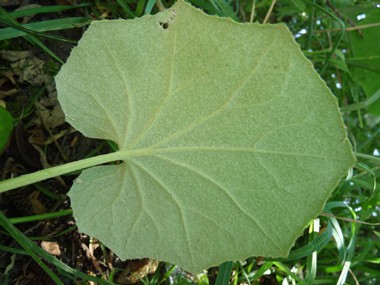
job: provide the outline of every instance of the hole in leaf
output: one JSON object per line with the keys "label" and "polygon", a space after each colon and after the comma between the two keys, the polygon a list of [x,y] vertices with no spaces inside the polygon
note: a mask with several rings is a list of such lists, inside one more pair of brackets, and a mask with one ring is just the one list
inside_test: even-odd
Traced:
{"label": "hole in leaf", "polygon": [[159,22],[160,27],[161,27],[165,30],[167,30],[169,26],[169,23],[167,22]]}

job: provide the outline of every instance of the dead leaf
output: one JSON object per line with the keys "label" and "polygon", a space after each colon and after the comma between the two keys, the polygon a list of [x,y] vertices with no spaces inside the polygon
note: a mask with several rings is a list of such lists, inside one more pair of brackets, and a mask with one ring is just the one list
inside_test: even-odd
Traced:
{"label": "dead leaf", "polygon": [[[85,253],[87,258],[91,261],[93,265],[103,277],[104,278],[107,280],[106,276],[102,269],[101,270],[100,263],[103,265],[105,264],[98,260],[94,257],[94,251],[99,245],[98,243],[90,243],[90,246],[88,247],[84,244],[82,242],[82,248]],[[96,242],[96,239],[94,239],[95,241]]]}
{"label": "dead leaf", "polygon": [[41,243],[41,247],[49,253],[57,256],[61,255],[61,252],[59,246],[56,242],[42,241]]}
{"label": "dead leaf", "polygon": [[[15,10],[15,11],[19,11],[31,9],[36,8],[42,7],[41,5],[35,4],[28,4],[30,5],[26,5]],[[31,15],[27,15],[23,16],[22,24],[25,24],[29,22],[36,14],[29,14]],[[19,18],[21,17],[17,17],[15,18]]]}
{"label": "dead leaf", "polygon": [[30,59],[22,59],[18,61],[11,64],[12,68],[26,67],[25,68],[19,69],[14,70],[14,74],[19,75],[18,83],[28,83],[32,85],[33,86],[41,86],[45,84],[45,83],[49,78],[50,77],[43,72],[44,62],[41,60],[35,57],[34,57]]}
{"label": "dead leaf", "polygon": [[27,133],[32,135],[31,142],[31,143],[40,147],[44,147],[46,143],[45,139],[44,138],[44,134],[42,129],[40,128],[34,128],[36,129],[31,129],[26,131]]}
{"label": "dead leaf", "polygon": [[12,89],[8,91],[1,91],[0,89],[0,99],[5,98],[5,97],[13,95],[17,93],[19,91],[16,89]]}
{"label": "dead leaf", "polygon": [[58,133],[54,135],[54,139],[52,138],[50,136],[46,142],[46,144],[51,144],[54,140],[55,139],[56,140],[62,137],[67,133],[70,134],[75,132],[77,131],[73,128],[71,128],[63,130]]}
{"label": "dead leaf", "polygon": [[149,274],[153,274],[157,269],[158,265],[158,261],[154,259],[145,258],[143,259],[130,261],[127,265],[124,270],[119,276],[117,280],[117,283],[124,284],[133,284],[139,282],[139,280],[136,276],[141,277],[139,278],[144,278],[145,275]]}
{"label": "dead leaf", "polygon": [[[16,81],[13,76],[14,75],[12,70],[7,70],[5,71],[1,71],[0,74],[4,75],[6,79],[7,78],[10,81],[15,85],[16,85]],[[4,79],[3,77],[0,81],[0,88],[2,84],[6,82],[7,81],[2,82],[3,78]]]}
{"label": "dead leaf", "polygon": [[[47,98],[42,98],[36,105],[40,112],[40,115],[48,128],[53,129],[65,123],[65,115],[57,98],[57,90],[56,92],[55,87],[52,83],[48,88],[49,94]],[[41,126],[43,124],[40,118],[38,117],[33,121],[37,126]]]}
{"label": "dead leaf", "polygon": [[79,139],[78,136],[75,136],[72,141],[71,141],[69,145],[71,148],[75,148],[76,145]]}
{"label": "dead leaf", "polygon": [[[53,109],[49,109],[39,103],[36,103],[37,106],[40,112],[39,114],[45,122],[47,127],[50,129],[53,129],[65,123],[65,116],[60,106],[61,105],[56,105]],[[39,128],[42,124],[41,119],[37,117],[34,121],[34,122]]]}
{"label": "dead leaf", "polygon": [[13,74],[12,70],[6,70],[8,71],[4,71],[0,72],[0,74],[4,75],[4,77],[0,79],[0,89],[1,87],[0,94],[0,99],[7,97],[5,96],[10,96],[18,92],[20,88],[18,87],[14,78],[13,79]]}
{"label": "dead leaf", "polygon": [[38,215],[38,214],[42,214],[46,213],[47,209],[38,199],[40,192],[38,191],[33,191],[28,197],[29,200],[33,208],[33,214]]}
{"label": "dead leaf", "polygon": [[30,58],[33,56],[33,52],[29,50],[30,51],[14,51],[4,50],[0,50],[0,57],[8,61],[14,62],[23,59]]}

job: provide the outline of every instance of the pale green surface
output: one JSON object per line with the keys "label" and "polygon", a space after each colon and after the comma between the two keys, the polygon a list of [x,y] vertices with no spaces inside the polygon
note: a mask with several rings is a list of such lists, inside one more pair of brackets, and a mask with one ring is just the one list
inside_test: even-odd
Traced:
{"label": "pale green surface", "polygon": [[[130,21],[121,20],[96,22],[92,24],[57,77],[58,96],[69,122],[86,136],[115,140],[120,148],[119,156],[124,162],[118,165],[94,167],[83,172],[69,193],[74,213],[80,230],[99,239],[122,259],[149,257],[174,263],[193,273],[228,260],[242,259],[249,256],[286,257],[293,243],[308,222],[322,212],[324,203],[339,180],[355,162],[338,109],[336,100],[302,54],[285,25],[238,24],[229,19],[208,16],[179,0],[172,8],[159,14]],[[171,20],[167,30],[160,28],[158,21],[163,21]]]}
{"label": "pale green surface", "polygon": [[[380,67],[380,26],[370,27],[372,28],[361,29],[364,38],[360,37],[357,31],[351,32],[351,39],[355,58],[361,58],[356,62],[366,64],[378,68]],[[355,81],[362,85],[368,99],[375,94],[380,88],[380,74],[373,71],[361,68],[354,68],[353,77]],[[366,25],[380,22],[380,9],[374,7],[367,15],[367,16],[364,20],[360,22],[360,25]],[[370,113],[380,117],[380,100],[378,100],[366,108]]]}

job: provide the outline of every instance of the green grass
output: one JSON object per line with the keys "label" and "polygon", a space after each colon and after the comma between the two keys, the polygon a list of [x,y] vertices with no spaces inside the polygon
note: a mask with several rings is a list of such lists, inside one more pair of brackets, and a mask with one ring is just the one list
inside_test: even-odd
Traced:
{"label": "green grass", "polygon": [[[177,284],[189,284],[193,282],[203,284],[260,284],[260,279],[273,277],[281,284],[380,284],[380,237],[374,233],[375,223],[379,223],[380,192],[376,182],[379,175],[380,159],[373,156],[373,152],[380,146],[380,130],[378,117],[368,114],[367,106],[380,98],[380,90],[370,98],[366,98],[362,88],[352,76],[353,68],[359,68],[377,72],[378,68],[358,61],[352,50],[351,32],[343,32],[344,27],[351,27],[350,21],[360,25],[356,15],[366,13],[373,4],[368,1],[351,2],[345,1],[334,1],[335,11],[323,1],[279,0],[269,18],[269,23],[284,22],[292,32],[304,53],[314,64],[315,68],[326,82],[338,100],[354,149],[361,164],[354,168],[346,180],[341,181],[326,204],[325,213],[336,217],[319,216],[319,222],[325,231],[318,237],[319,228],[314,227],[318,222],[313,222],[296,242],[288,259],[278,260],[265,259],[259,262],[254,256],[244,261],[233,261],[224,263],[207,274],[190,279],[183,274],[174,274],[176,266],[160,262],[159,269],[167,268],[166,274],[157,273],[141,279],[142,284],[168,284],[169,280]],[[58,62],[63,62],[42,43],[43,37],[59,41],[71,41],[49,33],[49,31],[66,29],[85,26],[108,12],[109,17],[131,19],[147,13],[153,14],[159,12],[155,0],[118,0],[116,1],[90,1],[76,6],[52,6],[7,13],[4,9],[0,9],[0,24],[4,26],[0,33],[0,43],[19,37],[43,50]],[[92,276],[69,267],[34,243],[12,224],[56,217],[70,214],[70,210],[43,215],[8,219],[0,212],[0,223],[6,231],[23,249],[1,246],[1,250],[17,254],[29,255],[60,285],[62,281],[41,260],[48,261],[56,267],[60,275],[76,280],[92,281],[98,284],[113,284],[115,271],[108,270],[108,280]],[[206,10],[208,13],[230,18],[239,22],[249,22],[252,11],[252,1],[189,0],[194,5]],[[31,14],[50,13],[57,13],[64,10],[82,8],[86,13],[83,17],[67,18],[29,23],[21,26],[14,18]],[[255,2],[254,20],[262,23],[272,2],[264,0]],[[34,186],[51,199],[61,198],[48,190],[39,183]],[[36,93],[32,103],[26,107],[25,115],[33,110],[33,104],[44,91],[47,84]],[[299,34],[301,30],[310,31],[320,30],[325,29],[341,29],[337,31]],[[174,1],[161,1],[165,7],[170,6]],[[88,154],[92,157],[103,145]],[[356,219],[367,224],[352,222]]]}

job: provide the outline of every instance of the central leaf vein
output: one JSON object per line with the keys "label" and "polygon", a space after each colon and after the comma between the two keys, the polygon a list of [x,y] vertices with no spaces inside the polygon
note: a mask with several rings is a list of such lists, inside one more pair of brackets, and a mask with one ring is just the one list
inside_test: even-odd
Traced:
{"label": "central leaf vein", "polygon": [[180,148],[155,149],[145,149],[133,151],[129,151],[125,150],[120,152],[120,159],[124,160],[130,157],[146,156],[150,156],[162,153],[176,152],[193,151],[216,151],[221,152],[219,151],[234,152],[248,152],[264,154],[268,154],[290,156],[311,157],[330,160],[349,161],[351,160],[348,158],[341,158],[330,156],[324,156],[312,154],[298,153],[288,153],[272,151],[255,149],[249,148],[238,148],[216,147],[184,147]]}
{"label": "central leaf vein", "polygon": [[172,90],[174,70],[174,65],[176,49],[177,33],[177,27],[174,33],[173,48],[173,53],[171,65],[171,69],[169,81],[168,93],[166,97],[161,105],[157,110],[155,114],[147,126],[138,137],[127,149],[131,149],[134,145],[138,143],[143,136],[145,135],[152,125],[160,112],[164,107],[173,94],[172,95]]}

